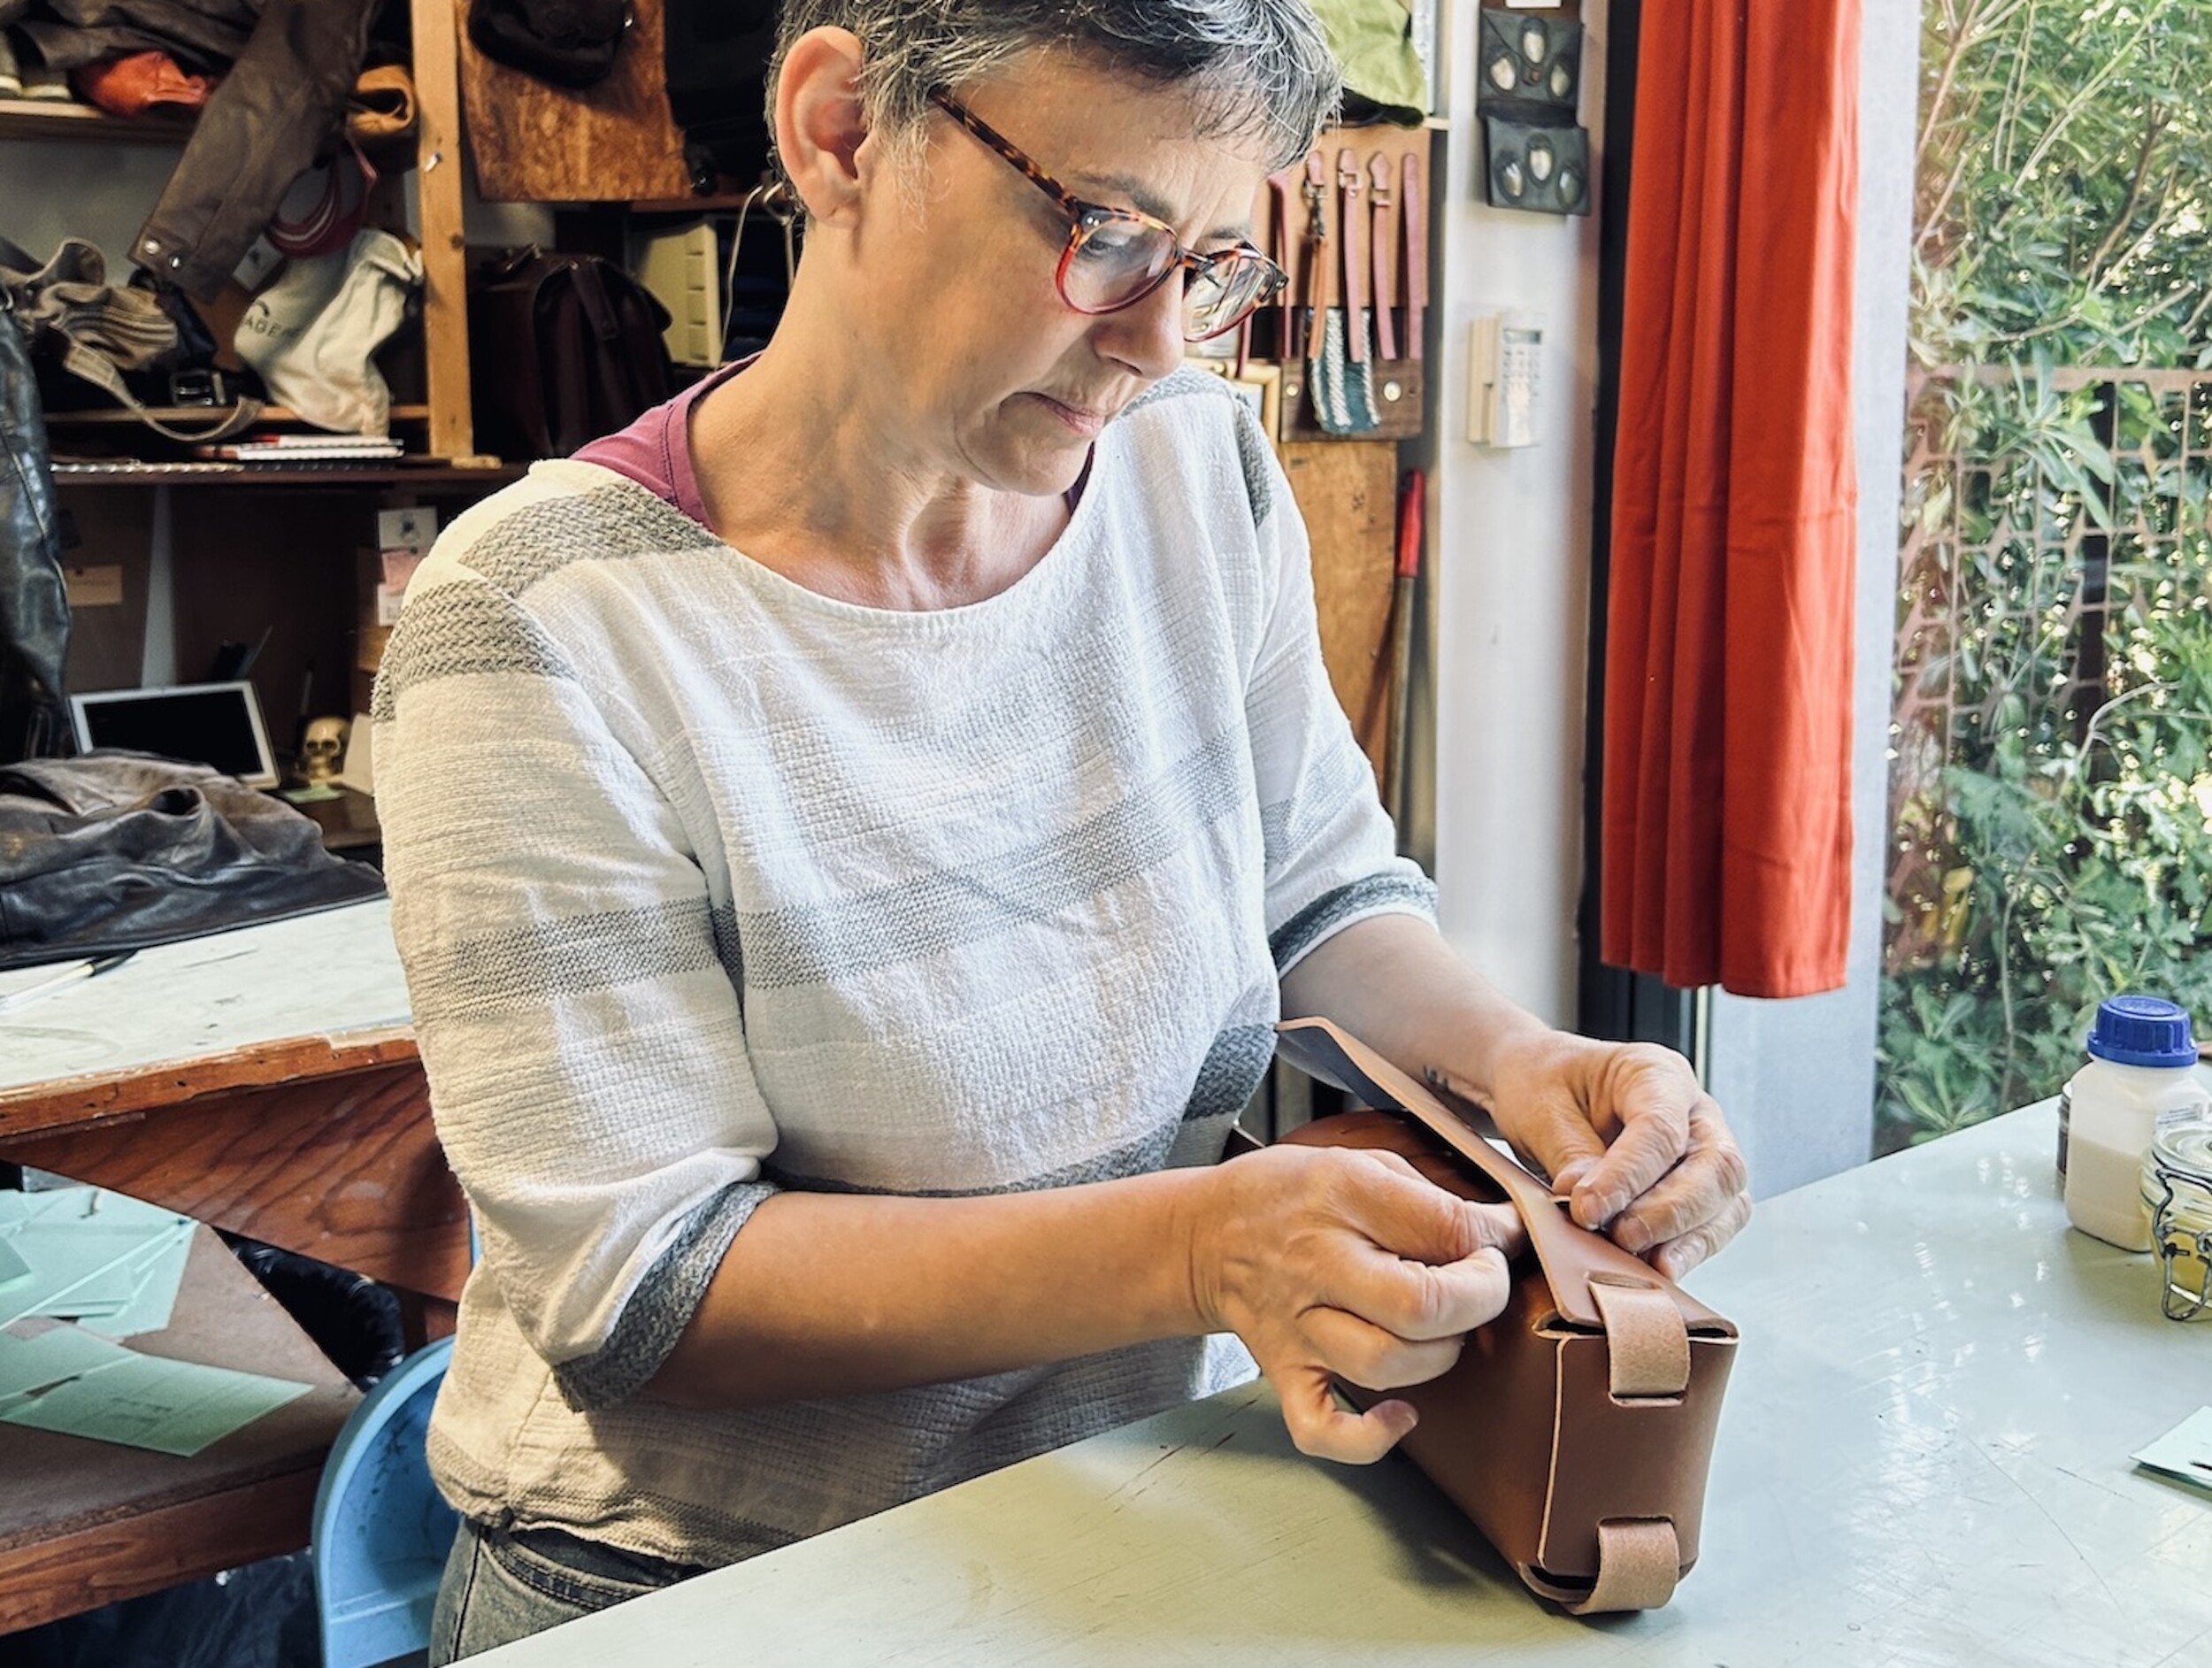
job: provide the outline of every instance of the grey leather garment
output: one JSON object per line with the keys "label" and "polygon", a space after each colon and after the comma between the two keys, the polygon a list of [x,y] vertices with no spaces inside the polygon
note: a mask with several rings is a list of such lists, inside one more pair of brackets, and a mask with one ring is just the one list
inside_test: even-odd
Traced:
{"label": "grey leather garment", "polygon": [[31,761],[0,768],[0,970],[149,947],[244,926],[313,912],[382,895],[384,882],[376,870],[326,853],[316,824],[290,807],[203,765],[106,749],[65,760]]}
{"label": "grey leather garment", "polygon": [[63,679],[71,621],[61,564],[61,541],[47,437],[38,388],[27,347],[4,294],[0,294],[0,764],[69,749]]}

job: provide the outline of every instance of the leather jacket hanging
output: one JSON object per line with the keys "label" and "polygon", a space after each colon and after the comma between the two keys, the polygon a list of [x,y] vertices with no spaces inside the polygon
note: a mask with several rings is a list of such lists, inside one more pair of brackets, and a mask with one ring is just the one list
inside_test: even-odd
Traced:
{"label": "leather jacket hanging", "polygon": [[0,765],[68,749],[68,731],[62,679],[71,625],[61,565],[61,538],[42,404],[27,348],[0,295]]}
{"label": "leather jacket hanging", "polygon": [[312,165],[320,148],[336,132],[366,54],[369,27],[378,0],[267,0],[243,52],[209,99],[165,189],[135,240],[131,257],[198,301],[212,300],[266,226],[292,181]]}

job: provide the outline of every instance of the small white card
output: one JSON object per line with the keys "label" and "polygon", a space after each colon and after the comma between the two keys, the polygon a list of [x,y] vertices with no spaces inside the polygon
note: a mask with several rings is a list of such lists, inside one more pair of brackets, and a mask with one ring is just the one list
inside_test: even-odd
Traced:
{"label": "small white card", "polygon": [[2212,1407],[2201,1408],[2178,1426],[2131,1456],[2137,1462],[2212,1492]]}

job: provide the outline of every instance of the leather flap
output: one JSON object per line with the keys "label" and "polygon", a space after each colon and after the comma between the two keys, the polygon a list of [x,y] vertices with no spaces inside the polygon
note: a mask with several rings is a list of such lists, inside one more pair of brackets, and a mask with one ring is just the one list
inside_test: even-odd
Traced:
{"label": "leather flap", "polygon": [[1569,1323],[1599,1331],[1609,1330],[1591,1284],[1607,1276],[1618,1288],[1641,1288],[1665,1294],[1687,1329],[1709,1329],[1736,1336],[1733,1325],[1602,1235],[1579,1227],[1543,1181],[1493,1147],[1430,1090],[1325,1018],[1288,1020],[1277,1026],[1281,1054],[1310,1075],[1338,1086],[1371,1106],[1400,1111],[1410,1117],[1496,1183],[1520,1211],[1559,1311]]}

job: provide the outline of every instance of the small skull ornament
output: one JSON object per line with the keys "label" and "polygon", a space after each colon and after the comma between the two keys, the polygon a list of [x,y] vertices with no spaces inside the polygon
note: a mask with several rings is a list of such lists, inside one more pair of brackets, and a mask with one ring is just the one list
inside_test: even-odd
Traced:
{"label": "small skull ornament", "polygon": [[302,779],[308,783],[324,783],[334,780],[339,774],[349,726],[348,720],[334,716],[311,719],[303,735],[300,763]]}

